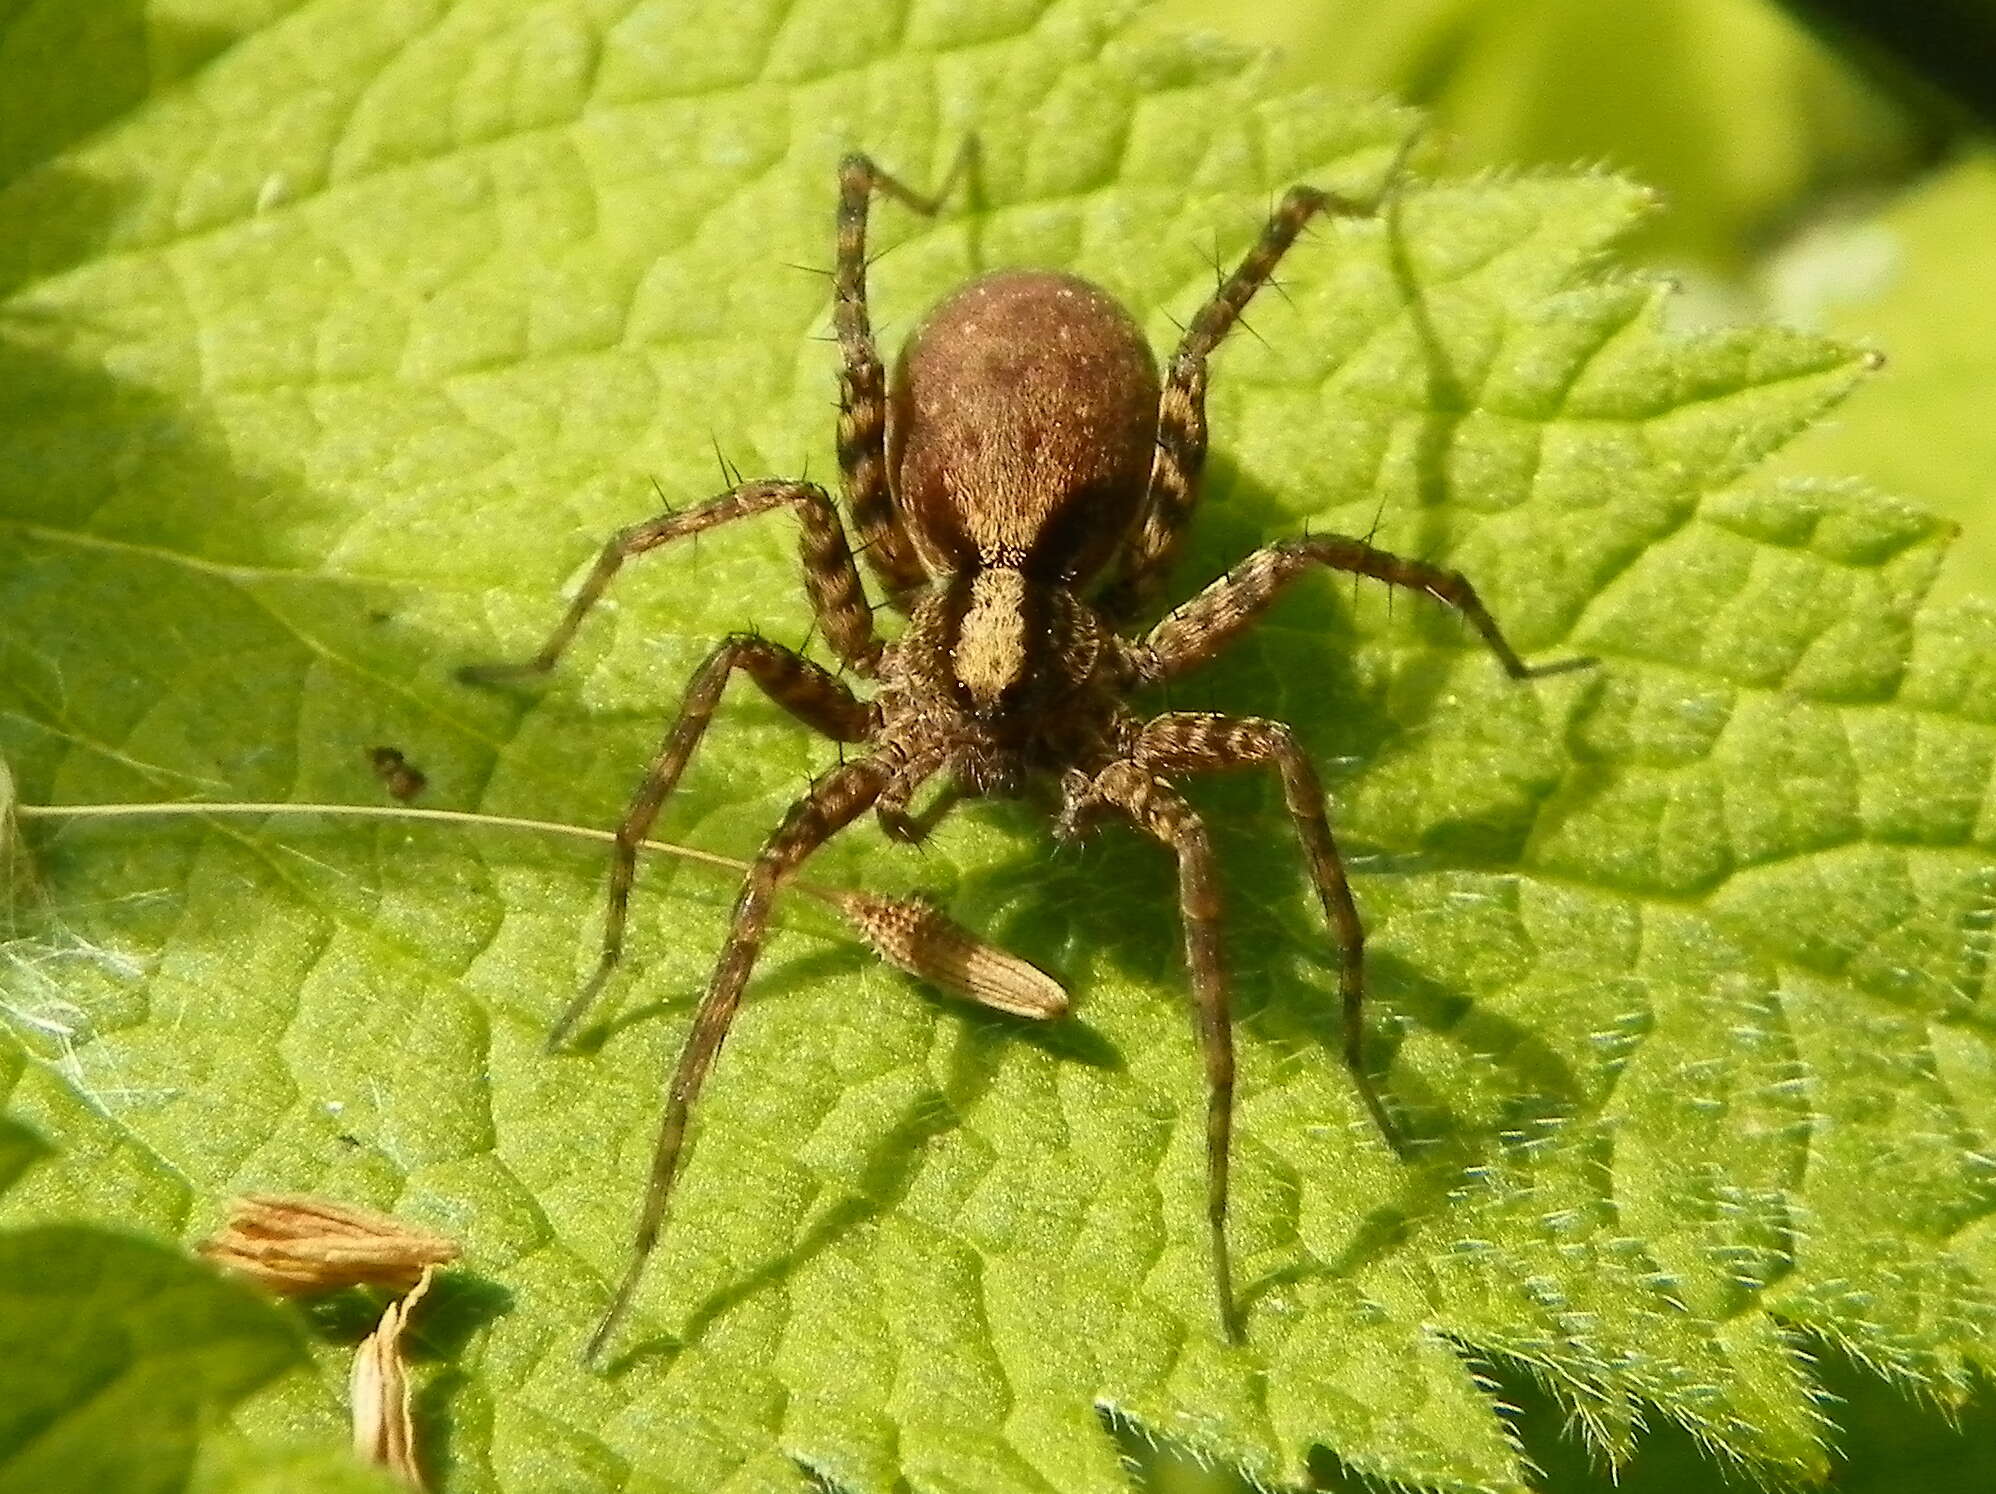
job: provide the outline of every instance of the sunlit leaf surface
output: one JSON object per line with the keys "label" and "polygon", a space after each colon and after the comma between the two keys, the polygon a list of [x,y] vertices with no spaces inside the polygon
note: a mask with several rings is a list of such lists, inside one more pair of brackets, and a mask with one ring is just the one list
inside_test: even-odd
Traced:
{"label": "sunlit leaf surface", "polygon": [[[1229,876],[1243,1066],[1233,1233],[1250,1322],[1242,1349],[1216,1336],[1202,1226],[1204,1091],[1187,1018],[1169,867],[1127,834],[1059,855],[1029,805],[972,807],[918,855],[859,828],[813,867],[822,880],[934,893],[954,915],[1067,978],[1076,1016],[1043,1034],[947,1003],[878,965],[814,907],[790,904],[706,1100],[688,1174],[613,1375],[575,1360],[623,1258],[669,1060],[722,935],[729,886],[700,868],[654,865],[642,880],[629,963],[588,1052],[549,1058],[541,1038],[594,955],[601,854],[523,835],[281,817],[25,826],[39,869],[0,966],[6,1103],[60,1147],[7,1197],[3,1220],[199,1234],[240,1189],[310,1190],[407,1214],[466,1242],[468,1283],[446,1296],[422,1429],[449,1490],[1120,1490],[1129,1482],[1101,1413],[1281,1484],[1318,1458],[1410,1486],[1509,1491],[1529,1477],[1482,1367],[1531,1369],[1609,1458],[1657,1421],[1780,1479],[1826,1467],[1804,1329],[1945,1400],[1990,1362],[1995,1044],[1986,1007],[1996,626],[1922,606],[1941,526],[1880,498],[1759,477],[1756,466],[1860,377],[1847,349],[1775,329],[1665,336],[1655,287],[1603,267],[1646,197],[1606,176],[1409,184],[1395,213],[1315,233],[1217,365],[1210,491],[1178,595],[1271,538],[1331,527],[1464,568],[1528,654],[1598,653],[1601,668],[1520,688],[1439,608],[1329,581],[1302,588],[1254,639],[1172,701],[1289,719],[1324,766],[1372,938],[1373,1053],[1420,1147],[1401,1165],[1373,1133],[1340,1064],[1334,958],[1269,784],[1202,785]],[[1104,9],[1075,2],[710,5],[246,3],[147,13],[118,96],[29,138],[0,217],[0,740],[27,804],[210,799],[381,802],[367,750],[390,743],[427,773],[425,803],[611,824],[709,641],[734,626],[805,639],[792,532],[773,519],[634,566],[545,692],[466,689],[456,665],[529,651],[609,529],[722,487],[714,449],[749,471],[831,473],[834,363],[823,278],[837,155],[855,145],[932,180],[975,130],[985,166],[971,205],[928,224],[882,208],[876,315],[889,342],[964,275],[1016,261],[1074,266],[1135,306],[1163,349],[1288,181],[1372,190],[1414,119],[1330,96],[1287,97],[1214,52],[1122,42]],[[748,691],[733,698],[660,829],[690,843],[745,854],[831,752]],[[238,1411],[217,1445],[280,1458],[345,1439],[340,1348]],[[0,55],[0,87],[45,74],[66,36]]]}

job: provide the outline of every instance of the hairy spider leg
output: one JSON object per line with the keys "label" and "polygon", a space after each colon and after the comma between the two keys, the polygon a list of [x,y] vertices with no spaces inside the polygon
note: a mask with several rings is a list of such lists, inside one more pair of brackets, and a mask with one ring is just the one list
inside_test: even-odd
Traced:
{"label": "hairy spider leg", "polygon": [[839,742],[870,741],[880,725],[877,706],[857,698],[848,686],[821,666],[786,647],[755,635],[736,633],[725,638],[694,672],[677,717],[665,735],[616,831],[601,952],[595,971],[561,1014],[550,1033],[547,1047],[557,1049],[585,1016],[620,961],[638,850],[701,740],[730,676],[737,670],[747,673],[773,701],[823,736]]}
{"label": "hairy spider leg", "polygon": [[908,845],[921,846],[935,830],[970,794],[956,779],[947,780],[931,801],[918,812],[909,813],[907,807],[927,775],[908,773],[884,791],[876,812],[883,831],[889,838]]}
{"label": "hairy spider leg", "polygon": [[812,853],[866,811],[889,780],[892,771],[875,759],[865,757],[829,771],[792,805],[755,860],[734,906],[729,934],[678,1058],[653,1155],[650,1177],[626,1270],[583,1354],[594,1362],[627,1313],[666,1218],[667,1205],[682,1162],[689,1116],[735,1017],[744,988],[758,956],[778,889]]}
{"label": "hairy spider leg", "polygon": [[[1576,657],[1535,666],[1524,663],[1465,577],[1459,572],[1400,557],[1353,538],[1323,534],[1264,547],[1159,622],[1132,651],[1132,670],[1145,683],[1164,683],[1213,659],[1259,621],[1281,591],[1299,576],[1318,568],[1349,572],[1424,593],[1456,609],[1476,629],[1513,679],[1541,678],[1594,664],[1592,657]],[[1363,1064],[1363,927],[1322,809],[1322,790],[1314,771],[1287,728],[1271,722],[1226,722],[1221,718],[1189,718],[1166,715],[1151,727],[1187,719],[1253,729],[1235,738],[1226,751],[1262,755],[1235,758],[1240,765],[1273,759],[1282,774],[1285,802],[1303,840],[1320,896],[1340,942],[1346,1061],[1382,1136],[1398,1150],[1402,1142]],[[1187,768],[1198,769],[1197,752],[1222,750],[1211,737],[1199,748],[1201,729],[1193,730],[1193,746],[1174,745],[1167,736],[1154,739],[1154,751],[1183,754]]]}
{"label": "hairy spider leg", "polygon": [[1339,943],[1345,1062],[1368,1113],[1389,1144],[1404,1154],[1404,1144],[1363,1061],[1364,931],[1344,866],[1324,811],[1324,794],[1316,770],[1286,724],[1262,718],[1187,712],[1156,717],[1146,724],[1131,752],[1131,761],[1144,770],[1169,777],[1273,766],[1322,907]]}
{"label": "hairy spider leg", "polygon": [[1154,770],[1127,759],[1110,764],[1070,797],[1062,812],[1062,826],[1070,833],[1076,824],[1105,807],[1120,810],[1137,828],[1171,849],[1178,860],[1180,912],[1192,991],[1195,1025],[1207,1077],[1207,1209],[1218,1311],[1227,1338],[1239,1339],[1226,1226],[1228,1207],[1235,1062],[1227,975],[1221,956],[1222,901],[1216,861],[1203,820]]}
{"label": "hairy spider leg", "polygon": [[840,161],[834,282],[834,323],[841,354],[840,395],[837,452],[846,501],[867,562],[891,605],[905,614],[929,579],[892,497],[885,445],[888,399],[885,369],[879,355],[868,308],[866,243],[871,199],[876,194],[889,196],[924,216],[934,216],[976,158],[975,142],[967,140],[943,184],[932,196],[913,191],[862,154],[849,154]]}
{"label": "hairy spider leg", "polygon": [[1113,620],[1136,616],[1154,597],[1180,547],[1199,498],[1199,485],[1208,446],[1206,403],[1209,357],[1237,324],[1251,299],[1268,281],[1309,220],[1319,211],[1348,216],[1368,216],[1375,208],[1301,184],[1287,191],[1253,246],[1192,318],[1173,358],[1159,404],[1157,446],[1141,521],[1133,530],[1118,561],[1115,577],[1101,597],[1100,610]]}
{"label": "hairy spider leg", "polygon": [[457,673],[467,684],[500,683],[550,672],[625,561],[687,536],[787,505],[794,508],[801,522],[800,555],[806,588],[817,622],[840,660],[863,676],[872,676],[883,646],[875,631],[871,609],[837,509],[825,491],[813,483],[769,479],[742,484],[694,508],[664,514],[618,531],[605,545],[582,588],[540,650],[525,662],[463,666]]}
{"label": "hairy spider leg", "polygon": [[1133,667],[1144,684],[1165,683],[1213,659],[1255,624],[1289,583],[1318,567],[1370,577],[1395,587],[1419,591],[1455,609],[1477,631],[1511,677],[1520,680],[1544,677],[1594,665],[1593,657],[1581,656],[1528,666],[1509,643],[1465,575],[1427,562],[1404,558],[1350,537],[1328,534],[1278,542],[1257,551],[1157,623],[1135,647]]}

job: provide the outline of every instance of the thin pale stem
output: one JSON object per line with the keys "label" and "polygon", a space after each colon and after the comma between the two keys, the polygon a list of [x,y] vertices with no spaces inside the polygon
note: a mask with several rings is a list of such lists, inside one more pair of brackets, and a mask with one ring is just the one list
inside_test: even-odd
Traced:
{"label": "thin pale stem", "polygon": [[[403,806],[336,804],[301,802],[229,802],[125,803],[61,805],[16,804],[12,811],[19,820],[219,816],[248,817],[292,813],[313,814],[325,817],[435,823],[521,830],[611,844],[616,839],[614,831],[532,818]],[[638,843],[643,849],[739,873],[750,870],[746,860],[648,838]],[[844,893],[800,880],[788,883],[789,888],[840,907]]]}

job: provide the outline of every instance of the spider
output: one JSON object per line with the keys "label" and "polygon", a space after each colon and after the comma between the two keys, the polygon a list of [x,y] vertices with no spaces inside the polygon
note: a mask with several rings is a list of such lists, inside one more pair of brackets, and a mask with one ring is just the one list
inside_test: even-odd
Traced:
{"label": "spider", "polygon": [[[600,961],[548,1039],[557,1048],[585,1014],[620,959],[637,850],[701,740],[730,676],[741,671],[807,728],[865,750],[815,779],[763,845],[734,905],[729,933],[672,1075],[630,1263],[584,1355],[594,1359],[628,1311],[684,1161],[689,1117],[736,1014],[779,892],[812,853],[870,811],[891,839],[918,842],[959,797],[1057,789],[1056,836],[1068,840],[1117,815],[1174,854],[1197,1037],[1207,1078],[1207,1219],[1220,1330],[1239,1337],[1226,1230],[1235,1061],[1221,943],[1221,890],[1209,833],[1175,781],[1235,768],[1273,770],[1340,952],[1345,1064],[1372,1120],[1397,1152],[1400,1138],[1363,1064],[1364,929],[1326,816],[1320,779],[1290,727],[1276,720],[1175,711],[1144,718],[1129,703],[1133,691],[1170,682],[1220,655],[1301,575],[1330,568],[1424,593],[1458,610],[1516,680],[1589,664],[1586,658],[1528,667],[1462,574],[1329,533],[1263,547],[1140,635],[1120,633],[1152,599],[1178,551],[1196,505],[1207,442],[1208,359],[1315,214],[1366,215],[1375,209],[1305,185],[1290,188],[1241,262],[1191,320],[1163,376],[1135,318],[1104,290],[1069,273],[1028,268],[987,272],[948,295],[912,332],[889,383],[870,323],[866,289],[868,210],[880,194],[927,216],[940,210],[969,153],[936,194],[920,195],[858,153],[839,165],[833,316],[841,358],[837,452],[848,516],[888,605],[908,618],[898,639],[882,639],[839,510],[822,486],[777,478],[740,483],[703,504],[631,526],[611,537],[559,624],[530,661],[460,670],[473,683],[515,679],[550,671],[625,560],[722,524],[787,507],[800,520],[803,581],[819,630],[846,670],[876,686],[869,700],[802,653],[749,632],[727,635],[702,662],[617,830]],[[936,779],[944,793],[921,817],[909,813],[916,791]],[[902,964],[941,968],[950,952],[916,950]]]}

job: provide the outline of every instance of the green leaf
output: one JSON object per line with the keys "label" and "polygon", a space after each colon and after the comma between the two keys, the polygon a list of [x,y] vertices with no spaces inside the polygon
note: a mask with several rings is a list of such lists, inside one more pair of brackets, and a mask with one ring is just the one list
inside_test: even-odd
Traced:
{"label": "green leaf", "polygon": [[1747,268],[1754,250],[1824,195],[1901,175],[1928,151],[1934,126],[1886,95],[1782,6],[1753,0],[1648,0],[1641,4],[1601,4],[1594,0],[1279,0],[1249,8],[1217,0],[1164,0],[1158,25],[1212,27],[1231,37],[1283,49],[1285,79],[1395,94],[1432,108],[1457,160],[1487,167],[1602,161],[1662,189],[1671,207],[1642,233],[1643,248],[1735,273]]}
{"label": "green leaf", "polygon": [[[52,1224],[0,1231],[0,1487],[56,1494],[72,1491],[168,1491],[183,1487],[203,1426],[244,1395],[304,1360],[300,1336],[288,1318],[265,1299],[168,1246],[88,1225]],[[0,1193],[49,1150],[30,1129],[0,1114]]]}
{"label": "green leaf", "polygon": [[[1243,1068],[1232,1231],[1250,1320],[1244,1349],[1216,1337],[1202,1224],[1204,1093],[1188,1021],[1169,868],[1124,834],[1059,857],[1029,806],[973,806],[916,856],[858,828],[812,865],[822,881],[935,892],[958,918],[1068,978],[1077,1014],[1043,1033],[946,1004],[875,963],[812,906],[789,904],[703,1105],[689,1168],[613,1376],[574,1357],[622,1264],[669,1062],[721,939],[731,889],[699,867],[650,867],[599,1049],[549,1058],[542,1036],[594,957],[601,855],[515,834],[294,817],[27,824],[49,910],[39,934],[7,946],[5,1002],[29,1057],[5,1070],[12,1105],[64,1148],[17,1190],[16,1216],[195,1234],[236,1190],[281,1186],[392,1208],[459,1237],[488,1283],[427,1389],[419,1432],[452,1489],[1125,1489],[1103,1412],[1273,1484],[1327,1467],[1426,1488],[1516,1490],[1528,1475],[1484,1367],[1525,1366],[1612,1459],[1659,1420],[1774,1479],[1827,1467],[1807,1334],[1949,1402],[1991,1361],[1987,930],[1996,884],[1980,809],[1996,744],[1986,619],[1923,607],[1942,526],[1875,497],[1760,476],[1759,463],[1850,389],[1862,360],[1818,338],[1767,329],[1666,336],[1656,287],[1601,268],[1648,197],[1600,175],[1413,184],[1395,214],[1314,234],[1216,366],[1214,466],[1178,592],[1309,523],[1465,569],[1526,653],[1597,652],[1601,669],[1517,688],[1447,615],[1341,584],[1310,585],[1173,704],[1283,716],[1324,764],[1370,937],[1374,1055],[1421,1145],[1403,1166],[1371,1130],[1341,1066],[1334,957],[1268,784],[1201,785],[1227,869]],[[721,487],[712,448],[752,471],[833,469],[825,282],[833,173],[850,145],[932,181],[974,129],[986,163],[977,202],[928,224],[884,206],[874,292],[888,340],[967,273],[1016,261],[1073,265],[1137,307],[1162,348],[1288,181],[1371,190],[1414,121],[1388,109],[1271,91],[1262,72],[1204,50],[1120,39],[1114,14],[1077,0],[868,9],[816,0],[705,12],[482,0],[440,13],[333,0],[276,16],[6,188],[0,277],[0,738],[26,805],[191,799],[381,802],[367,749],[392,743],[428,774],[427,804],[613,824],[697,659],[730,627],[807,634],[785,525],[747,525],[631,568],[544,695],[466,689],[455,666],[529,651],[610,529]],[[748,692],[733,696],[660,830],[731,854],[751,851],[828,751]],[[233,1436],[286,1446],[345,1437],[334,1352],[239,1411]]]}
{"label": "green leaf", "polygon": [[237,1438],[214,1437],[204,1446],[202,1459],[187,1487],[190,1494],[406,1494],[406,1486],[386,1473],[359,1462],[345,1446],[270,1447]]}
{"label": "green leaf", "polygon": [[1962,540],[1950,554],[1941,590],[1964,595],[1996,593],[1996,535],[1983,523],[1996,462],[1996,428],[1985,416],[1996,396],[1996,306],[1987,297],[1961,294],[1961,272],[1996,235],[1996,156],[1972,153],[1912,188],[1873,217],[1829,224],[1786,250],[1765,271],[1770,302],[1784,316],[1875,344],[1887,360],[1873,389],[1786,454],[1790,469],[1821,474],[1856,473],[1963,523]]}
{"label": "green leaf", "polygon": [[[1996,1397],[1985,1380],[1966,1404],[1943,1408],[1921,1403],[1838,1352],[1818,1356],[1813,1371],[1822,1385],[1838,1424],[1836,1465],[1827,1486],[1838,1494],[1926,1494],[1930,1491],[1983,1488],[1996,1476]],[[1711,1494],[1752,1494],[1759,1486],[1736,1470],[1730,1478],[1716,1474],[1708,1452],[1680,1429],[1664,1427],[1645,1437],[1634,1461],[1611,1478],[1570,1439],[1558,1440],[1549,1433],[1559,1425],[1554,1403],[1535,1387],[1512,1383],[1505,1390],[1524,1414],[1519,1419],[1527,1434],[1527,1450],[1539,1468],[1544,1486],[1568,1494],[1677,1494],[1692,1488]]]}

